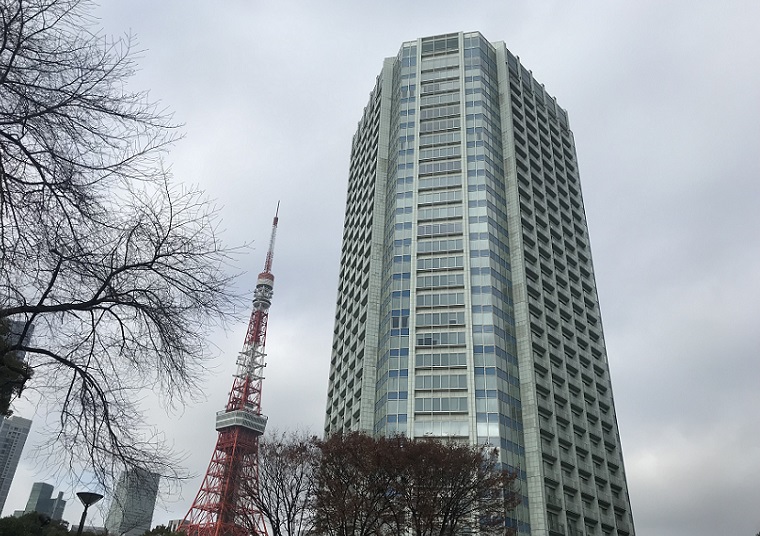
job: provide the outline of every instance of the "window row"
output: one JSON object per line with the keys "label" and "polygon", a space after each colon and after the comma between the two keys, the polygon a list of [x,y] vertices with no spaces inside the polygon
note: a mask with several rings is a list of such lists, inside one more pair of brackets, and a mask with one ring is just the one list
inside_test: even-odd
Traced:
{"label": "window row", "polygon": [[416,315],[416,325],[419,327],[432,326],[436,326],[459,325],[464,324],[465,318],[464,311],[450,311],[452,312],[430,313],[421,313]]}
{"label": "window row", "polygon": [[[458,78],[460,72],[458,67],[454,68],[440,70],[424,72],[422,73],[420,78],[421,82],[428,82],[438,80],[444,80],[454,78]],[[423,88],[425,87],[423,84]]]}
{"label": "window row", "polygon": [[461,132],[458,131],[454,132],[449,132],[438,134],[431,134],[420,136],[419,143],[421,147],[432,145],[436,145],[456,143],[461,141]]}
{"label": "window row", "polygon": [[[425,108],[420,111],[420,120],[441,118],[443,117],[456,116],[460,114],[460,107],[457,103],[456,105],[447,105],[429,108]],[[408,113],[408,115],[413,115],[413,113]]]}
{"label": "window row", "polygon": [[420,133],[422,134],[440,131],[459,129],[461,126],[461,118],[454,118],[452,119],[432,120],[420,122]]}
{"label": "window row", "polygon": [[447,293],[429,294],[417,295],[417,306],[422,307],[451,306],[465,305],[465,296],[464,292],[457,292],[453,293]]}
{"label": "window row", "polygon": [[422,347],[447,346],[462,346],[466,344],[466,334],[463,332],[441,332],[419,333],[416,336],[416,347]]}
{"label": "window row", "polygon": [[459,103],[460,99],[460,92],[454,92],[452,93],[433,95],[420,98],[420,107],[430,106]]}
{"label": "window row", "polygon": [[464,257],[460,255],[460,256],[435,257],[419,258],[417,260],[417,269],[422,270],[445,269],[460,268],[464,268]]}
{"label": "window row", "polygon": [[[433,93],[441,93],[445,92],[458,91],[460,88],[460,82],[457,78],[456,80],[452,80],[443,82],[439,82],[427,83],[421,85],[421,95]],[[410,84],[410,92],[412,87]],[[403,87],[402,90],[403,93]]]}
{"label": "window row", "polygon": [[443,352],[441,353],[417,353],[415,357],[415,367],[421,368],[442,367],[462,367],[467,365],[467,357],[465,352]]}
{"label": "window row", "polygon": [[463,250],[463,239],[458,238],[456,239],[432,240],[420,240],[418,243],[418,247],[417,251],[419,254],[448,252],[459,251]]}
{"label": "window row", "polygon": [[453,374],[451,375],[417,375],[415,378],[415,389],[437,390],[440,389],[467,389],[467,378],[465,374]]}
{"label": "window row", "polygon": [[[461,144],[444,146],[420,150],[420,160],[426,160],[461,156]],[[404,152],[407,153],[414,150],[410,149]]]}
{"label": "window row", "polygon": [[450,436],[467,437],[469,434],[469,427],[467,421],[425,421],[415,420],[414,425],[414,437],[452,437]]}
{"label": "window row", "polygon": [[442,397],[440,398],[415,398],[415,412],[467,412],[468,408],[468,402],[467,397]]}
{"label": "window row", "polygon": [[449,274],[417,276],[417,288],[427,288],[444,287],[463,286],[464,284],[464,273],[457,273]]}
{"label": "window row", "polygon": [[462,201],[463,196],[461,188],[456,190],[448,190],[436,192],[422,193],[418,196],[418,205],[429,204],[433,204]]}
{"label": "window row", "polygon": [[433,236],[443,235],[460,234],[463,232],[463,223],[460,221],[448,222],[437,224],[418,225],[418,237]]}
{"label": "window row", "polygon": [[457,158],[452,160],[437,161],[428,163],[419,163],[419,174],[421,175],[441,173],[446,173],[454,171],[461,171],[462,167],[461,159]]}
{"label": "window row", "polygon": [[418,220],[451,219],[449,218],[461,217],[463,214],[463,208],[460,204],[455,206],[451,206],[432,208],[420,209],[418,212]]}
{"label": "window row", "polygon": [[419,178],[419,189],[421,190],[426,189],[441,188],[457,186],[461,186],[462,182],[462,178],[461,174],[454,174],[452,175],[446,175],[424,178]]}
{"label": "window row", "polygon": [[442,57],[426,58],[422,60],[421,67],[422,70],[428,70],[439,69],[458,66],[459,62],[459,58],[458,54],[454,54]]}

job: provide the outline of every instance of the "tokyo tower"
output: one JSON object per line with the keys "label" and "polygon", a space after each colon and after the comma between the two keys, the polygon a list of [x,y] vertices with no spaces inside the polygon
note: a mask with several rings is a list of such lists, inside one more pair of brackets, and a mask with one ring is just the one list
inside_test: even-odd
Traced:
{"label": "tokyo tower", "polygon": [[261,414],[261,394],[265,353],[265,344],[268,314],[272,299],[274,278],[271,272],[278,215],[278,209],[273,221],[271,237],[263,271],[259,274],[253,298],[253,309],[243,348],[238,357],[236,373],[225,410],[218,412],[216,417],[217,443],[202,484],[192,506],[179,528],[189,536],[266,536],[267,532],[262,513],[255,505],[259,482],[258,459],[259,437],[264,433],[267,418]]}

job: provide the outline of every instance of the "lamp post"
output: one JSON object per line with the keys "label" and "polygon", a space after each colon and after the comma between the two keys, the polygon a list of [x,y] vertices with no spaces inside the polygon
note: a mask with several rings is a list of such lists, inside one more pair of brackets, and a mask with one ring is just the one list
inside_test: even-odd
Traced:
{"label": "lamp post", "polygon": [[103,498],[103,495],[97,493],[89,492],[78,492],[77,495],[84,506],[84,509],[80,521],[77,533],[77,536],[81,536],[83,529],[86,517],[87,512],[89,507],[97,502]]}

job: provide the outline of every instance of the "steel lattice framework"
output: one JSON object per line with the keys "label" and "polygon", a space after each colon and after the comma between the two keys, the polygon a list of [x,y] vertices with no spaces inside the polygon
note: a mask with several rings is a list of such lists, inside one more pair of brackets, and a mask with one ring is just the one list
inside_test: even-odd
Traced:
{"label": "steel lattice framework", "polygon": [[248,536],[252,534],[266,536],[267,532],[262,513],[255,505],[254,499],[258,491],[258,450],[259,438],[264,432],[267,418],[261,414],[261,398],[268,313],[272,300],[274,277],[271,272],[278,215],[278,209],[273,221],[270,243],[263,271],[259,274],[253,300],[253,308],[243,348],[239,355],[233,384],[225,410],[217,413],[216,424],[218,440],[203,482],[192,506],[179,528],[189,536]]}

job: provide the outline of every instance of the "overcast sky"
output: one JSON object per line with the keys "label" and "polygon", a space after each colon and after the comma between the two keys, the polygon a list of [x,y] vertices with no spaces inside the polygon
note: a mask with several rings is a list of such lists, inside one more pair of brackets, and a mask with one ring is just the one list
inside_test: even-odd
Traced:
{"label": "overcast sky", "polygon": [[[133,33],[144,51],[133,84],[173,110],[186,135],[169,156],[177,180],[202,186],[221,206],[225,241],[232,245],[254,240],[257,247],[241,261],[248,273],[239,283],[250,294],[263,264],[275,205],[282,201],[274,270],[276,281],[267,341],[268,357],[263,404],[271,427],[322,430],[351,138],[385,56],[395,56],[403,41],[440,33],[480,30],[490,41],[503,41],[568,112],[577,148],[634,521],[639,535],[674,536],[754,535],[760,528],[760,83],[760,2],[695,0],[607,2],[527,1],[387,1],[381,2],[273,1],[109,0],[96,11],[107,34]],[[150,417],[177,447],[188,452],[187,466],[197,477],[185,483],[181,496],[166,496],[156,510],[154,524],[183,517],[193,500],[215,444],[214,415],[224,406],[246,327],[243,322],[214,338],[220,354],[206,383],[205,401],[169,415],[158,409]],[[48,478],[51,467],[39,467],[29,448],[42,440],[35,425],[3,513],[24,507],[32,482]],[[72,497],[64,518],[76,522],[82,510]],[[29,417],[28,402],[19,415]]]}

